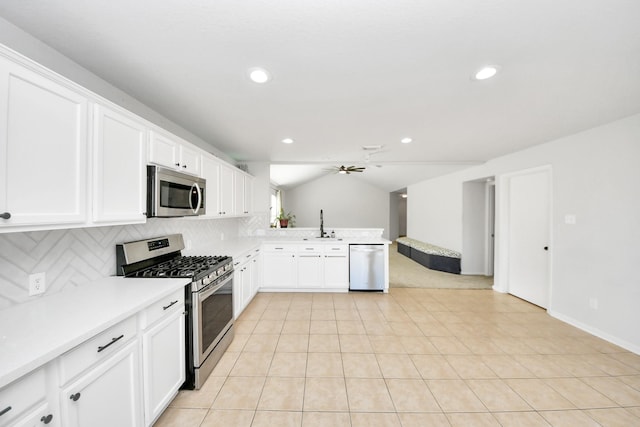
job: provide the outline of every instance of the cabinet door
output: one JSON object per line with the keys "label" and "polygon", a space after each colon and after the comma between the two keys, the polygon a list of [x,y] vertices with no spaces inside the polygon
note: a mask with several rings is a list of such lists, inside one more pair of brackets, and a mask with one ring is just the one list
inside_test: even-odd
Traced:
{"label": "cabinet door", "polygon": [[326,255],[324,259],[324,288],[331,289],[349,290],[349,260],[347,255]]}
{"label": "cabinet door", "polygon": [[11,219],[0,219],[0,227],[37,224],[81,224],[87,221],[87,113],[88,103],[86,98],[70,89],[5,59],[0,57],[0,167],[4,170],[0,175],[0,213],[9,212]]}
{"label": "cabinet door", "polygon": [[261,278],[261,259],[259,255],[259,249],[256,254],[252,260],[250,265],[251,275],[251,296],[247,303],[247,305],[256,294],[260,286]]}
{"label": "cabinet door", "polygon": [[42,427],[46,425],[51,426],[55,426],[59,425],[58,415],[52,411],[51,405],[48,402],[41,405],[34,410],[16,420],[11,426],[14,427]]}
{"label": "cabinet door", "polygon": [[322,288],[323,282],[323,269],[322,256],[319,254],[300,254],[298,257],[298,287],[305,289]]}
{"label": "cabinet door", "polygon": [[147,130],[144,124],[131,117],[113,111],[103,106],[96,105],[94,111],[94,150],[93,154],[94,174],[94,190],[93,195],[94,205],[93,218],[94,222],[115,222],[140,223],[146,221],[146,146]]}
{"label": "cabinet door", "polygon": [[98,365],[62,390],[60,398],[62,413],[62,421],[61,425],[69,427],[83,427],[87,426],[98,427],[133,427],[142,425],[142,408],[140,396],[140,386],[138,341],[134,340],[111,357]]}
{"label": "cabinet door", "polygon": [[186,173],[189,173],[194,175],[201,176],[201,155],[195,150],[193,150],[183,145],[180,149],[180,170]]}
{"label": "cabinet door", "polygon": [[219,216],[221,211],[219,202],[220,196],[220,185],[219,181],[220,167],[220,163],[214,159],[203,155],[202,160],[202,176],[206,181],[206,188],[205,192],[206,208],[207,212],[205,216],[208,217],[214,217]]}
{"label": "cabinet door", "polygon": [[245,200],[244,177],[243,173],[237,170],[234,173],[234,208],[233,210],[235,215],[241,215],[245,213],[245,205],[244,207]]}
{"label": "cabinet door", "polygon": [[185,380],[185,318],[182,309],[143,333],[144,396],[145,414],[145,425],[149,426],[158,418],[174,397]]}
{"label": "cabinet door", "polygon": [[237,319],[241,313],[243,309],[243,285],[242,287],[244,273],[243,269],[245,268],[243,264],[238,263],[237,265],[234,265],[234,269],[233,298],[233,307],[234,319]]}
{"label": "cabinet door", "polygon": [[296,274],[296,265],[297,261],[294,253],[290,252],[269,252],[265,251],[263,254],[263,263],[262,267],[263,273],[263,282],[261,287],[268,289],[292,289],[296,288],[297,279]]}
{"label": "cabinet door", "polygon": [[179,146],[176,142],[165,136],[157,132],[158,131],[150,131],[149,154],[149,162],[174,169],[180,166],[179,159]]}
{"label": "cabinet door", "polygon": [[244,213],[249,214],[253,213],[253,188],[254,178],[249,176],[244,175]]}
{"label": "cabinet door", "polygon": [[234,173],[232,168],[226,165],[222,164],[220,165],[219,184],[220,184],[219,191],[219,215],[225,216],[234,214],[234,200],[233,196],[234,190]]}

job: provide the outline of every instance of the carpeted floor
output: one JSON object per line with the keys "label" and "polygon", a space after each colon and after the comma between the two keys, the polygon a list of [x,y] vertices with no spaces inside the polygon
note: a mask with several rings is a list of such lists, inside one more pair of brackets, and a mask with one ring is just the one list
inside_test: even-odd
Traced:
{"label": "carpeted floor", "polygon": [[389,279],[391,288],[429,288],[434,289],[438,288],[451,289],[491,289],[493,284],[493,277],[468,275],[457,275],[428,269],[407,257],[397,252],[397,246],[394,242],[389,248]]}

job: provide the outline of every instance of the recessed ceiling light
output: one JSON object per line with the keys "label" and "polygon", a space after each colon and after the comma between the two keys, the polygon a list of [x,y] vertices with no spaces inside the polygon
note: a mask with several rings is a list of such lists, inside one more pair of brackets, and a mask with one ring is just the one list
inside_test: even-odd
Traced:
{"label": "recessed ceiling light", "polygon": [[271,79],[271,77],[270,73],[266,70],[262,68],[256,67],[249,69],[249,77],[253,82],[258,83],[260,84],[265,83]]}
{"label": "recessed ceiling light", "polygon": [[282,140],[282,143],[288,144],[292,144],[294,141],[294,140],[290,138],[286,138]]}
{"label": "recessed ceiling light", "polygon": [[476,80],[485,80],[495,76],[498,71],[498,67],[494,65],[490,65],[484,67],[480,69],[474,74],[473,79]]}
{"label": "recessed ceiling light", "polygon": [[407,144],[412,142],[412,138],[406,137],[404,138],[402,138],[400,142],[404,144]]}

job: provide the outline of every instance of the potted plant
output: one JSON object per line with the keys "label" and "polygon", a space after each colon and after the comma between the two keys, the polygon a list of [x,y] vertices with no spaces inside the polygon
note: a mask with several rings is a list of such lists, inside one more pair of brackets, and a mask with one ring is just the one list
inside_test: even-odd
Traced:
{"label": "potted plant", "polygon": [[289,213],[285,213],[283,207],[282,209],[281,207],[279,215],[275,219],[279,221],[281,229],[282,228],[287,228],[289,225],[294,226],[295,222],[295,215],[290,212]]}

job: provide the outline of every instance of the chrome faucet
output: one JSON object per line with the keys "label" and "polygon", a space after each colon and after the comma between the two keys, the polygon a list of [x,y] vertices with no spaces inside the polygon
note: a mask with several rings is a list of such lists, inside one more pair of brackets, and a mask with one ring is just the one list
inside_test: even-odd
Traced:
{"label": "chrome faucet", "polygon": [[320,237],[322,238],[324,237],[324,233],[323,218],[323,211],[321,208],[320,213]]}

